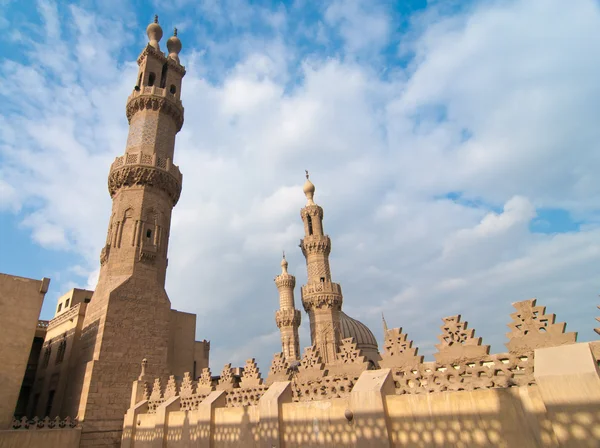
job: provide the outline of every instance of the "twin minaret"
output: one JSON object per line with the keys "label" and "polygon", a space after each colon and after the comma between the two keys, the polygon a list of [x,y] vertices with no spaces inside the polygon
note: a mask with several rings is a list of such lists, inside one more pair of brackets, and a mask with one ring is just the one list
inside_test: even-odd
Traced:
{"label": "twin minaret", "polygon": [[[308,277],[307,282],[301,289],[303,307],[309,316],[311,336],[311,341],[318,349],[324,362],[329,363],[334,361],[341,341],[340,326],[340,315],[343,299],[341,288],[339,284],[332,282],[329,261],[331,242],[329,236],[324,234],[323,223],[323,209],[313,202],[315,187],[310,180],[307,171],[306,180],[303,189],[307,199],[307,204],[301,211],[301,215],[304,225],[305,237],[301,241],[300,246],[306,260]],[[280,309],[276,314],[276,322],[281,331],[283,352],[286,357],[290,354],[290,359],[299,359],[298,327],[300,323],[300,312],[294,309],[293,289],[295,285],[295,278],[287,273],[287,260],[282,260],[282,274],[274,279],[280,294]],[[295,347],[294,357],[287,348],[292,342]],[[294,319],[284,319],[283,316],[294,316]]]}

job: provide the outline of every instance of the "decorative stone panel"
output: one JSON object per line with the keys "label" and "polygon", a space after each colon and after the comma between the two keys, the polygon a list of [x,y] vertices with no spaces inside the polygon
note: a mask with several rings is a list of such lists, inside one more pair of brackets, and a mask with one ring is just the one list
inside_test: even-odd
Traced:
{"label": "decorative stone panel", "polygon": [[438,338],[441,342],[435,346],[439,352],[433,355],[438,363],[458,363],[467,361],[477,359],[488,354],[490,349],[489,345],[481,346],[481,337],[475,338],[474,333],[475,329],[467,329],[468,322],[461,322],[461,315],[454,316],[443,318],[444,323],[441,327],[442,333]]}

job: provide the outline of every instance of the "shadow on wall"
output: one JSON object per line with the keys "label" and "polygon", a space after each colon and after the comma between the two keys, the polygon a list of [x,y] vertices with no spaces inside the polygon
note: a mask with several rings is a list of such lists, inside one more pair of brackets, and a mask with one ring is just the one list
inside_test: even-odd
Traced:
{"label": "shadow on wall", "polygon": [[[222,409],[231,423],[215,423],[211,430],[208,424],[195,423],[194,411],[171,413],[170,421],[179,419],[180,425],[170,425],[165,436],[165,446],[179,448],[196,446],[212,432],[213,447],[262,447],[280,431],[280,447],[312,447],[319,446],[352,447],[370,446],[375,447],[538,447],[600,447],[600,406],[587,404],[554,407],[545,412],[531,412],[519,398],[524,391],[484,391],[445,393],[439,395],[438,403],[416,396],[422,403],[415,403],[414,396],[391,396],[388,405],[390,412],[385,418],[382,414],[362,412],[347,412],[347,400],[338,399],[325,402],[284,404],[283,420],[280,426],[277,421],[257,423],[252,407]],[[154,428],[137,427],[133,447],[149,447],[161,437],[161,432]],[[492,412],[461,413],[464,398],[467,409],[477,400],[483,406],[496,407]],[[442,407],[448,409],[452,400],[453,411],[440,413]],[[310,418],[295,418],[303,414],[320,414]],[[488,396],[477,397],[478,392],[488,392]],[[323,408],[322,412],[314,412],[318,407]]]}

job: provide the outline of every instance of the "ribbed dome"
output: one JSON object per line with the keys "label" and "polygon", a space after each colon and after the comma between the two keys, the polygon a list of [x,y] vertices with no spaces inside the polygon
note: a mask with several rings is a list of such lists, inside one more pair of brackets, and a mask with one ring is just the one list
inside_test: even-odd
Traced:
{"label": "ribbed dome", "polygon": [[340,311],[340,327],[342,335],[342,339],[354,337],[359,349],[360,348],[371,348],[377,350],[378,346],[377,341],[370,329],[365,325],[359,321],[352,318]]}

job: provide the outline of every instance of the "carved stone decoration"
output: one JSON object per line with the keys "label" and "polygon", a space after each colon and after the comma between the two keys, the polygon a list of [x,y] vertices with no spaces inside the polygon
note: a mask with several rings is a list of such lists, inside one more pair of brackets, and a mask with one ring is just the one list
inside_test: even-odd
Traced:
{"label": "carved stone decoration", "polygon": [[489,354],[490,349],[489,345],[481,345],[482,339],[474,337],[475,329],[467,329],[468,323],[460,321],[461,315],[447,317],[442,319],[444,323],[441,327],[442,333],[438,338],[441,342],[435,346],[439,351],[433,355],[437,362],[447,364],[464,362],[478,359]]}
{"label": "carved stone decoration", "polygon": [[164,399],[166,400],[177,395],[177,387],[174,375],[171,375],[167,383],[164,395]]}
{"label": "carved stone decoration", "polygon": [[362,354],[362,350],[358,349],[354,337],[342,339],[337,356],[334,362],[328,366],[329,371],[328,376],[340,375],[353,376],[358,376],[364,371],[368,369],[369,364],[366,359],[366,357]]}
{"label": "carved stone decoration", "polygon": [[254,358],[252,358],[247,360],[244,368],[240,384],[240,388],[254,388],[262,385],[263,383],[259,370]]}
{"label": "carved stone decoration", "polygon": [[139,251],[139,255],[138,259],[140,262],[152,265],[155,264],[157,253],[153,251],[143,250],[143,249]]}
{"label": "carved stone decoration", "polygon": [[418,348],[413,348],[413,340],[407,340],[407,334],[402,333],[402,328],[395,328],[387,330],[385,336],[384,353],[381,354],[382,358],[379,362],[380,368],[412,368],[423,362],[423,356],[417,356]]}
{"label": "carved stone decoration", "polygon": [[162,394],[162,387],[160,378],[155,378],[153,386],[152,391],[148,400],[148,413],[155,413],[158,406],[163,403],[165,399]]}
{"label": "carved stone decoration", "polygon": [[191,397],[194,393],[193,387],[194,385],[189,372],[185,372],[183,378],[182,383],[180,389],[180,396],[182,399]]}
{"label": "carved stone decoration", "polygon": [[173,206],[177,204],[181,193],[181,183],[172,175],[166,171],[152,167],[137,165],[126,165],[121,168],[111,171],[108,178],[108,189],[112,198],[120,188],[137,185],[144,186],[153,186],[165,192],[172,200]]}
{"label": "carved stone decoration", "polygon": [[276,311],[275,316],[276,324],[278,328],[292,326],[299,326],[301,322],[301,315],[300,310],[292,309],[282,309]]}
{"label": "carved stone decoration", "polygon": [[103,265],[108,261],[108,259],[110,251],[110,245],[108,244],[102,248],[100,256],[100,264]]}
{"label": "carved stone decoration", "polygon": [[566,323],[555,323],[556,318],[555,314],[545,314],[546,306],[536,306],[536,299],[531,299],[512,304],[517,311],[511,314],[512,321],[508,326],[512,331],[506,335],[510,340],[505,344],[511,353],[518,354],[527,354],[531,353],[538,348],[551,347],[575,343],[577,338],[577,332],[565,333]]}
{"label": "carved stone decoration", "polygon": [[234,377],[233,370],[230,363],[229,363],[224,366],[219,381],[217,385],[217,390],[225,390],[227,391],[233,389],[235,386],[235,381]]}
{"label": "carved stone decoration", "polygon": [[141,65],[143,61],[147,58],[148,54],[151,54],[154,58],[158,59],[163,63],[167,63],[170,69],[178,72],[182,77],[186,74],[185,67],[177,63],[170,58],[167,58],[161,51],[156,49],[149,44],[148,43],[146,47],[139,56],[137,60],[138,65]]}
{"label": "carved stone decoration", "polygon": [[291,379],[291,372],[289,372],[289,363],[285,358],[283,353],[278,353],[274,355],[270,368],[269,373],[265,382],[267,385],[271,385],[273,382],[280,381],[287,381]]}
{"label": "carved stone decoration", "polygon": [[301,360],[300,366],[298,368],[297,380],[300,382],[310,381],[325,376],[327,373],[319,351],[315,345],[305,348],[304,354]]}
{"label": "carved stone decoration", "polygon": [[150,109],[154,111],[159,111],[172,117],[176,125],[176,130],[178,133],[184,123],[183,110],[183,106],[173,101],[161,96],[149,94],[140,94],[138,95],[132,96],[131,95],[126,107],[126,113],[129,123],[135,114],[135,113],[146,109]]}
{"label": "carved stone decoration", "polygon": [[203,368],[201,375],[198,380],[197,391],[198,394],[207,394],[211,392],[214,388],[212,384],[212,376],[210,368]]}
{"label": "carved stone decoration", "polygon": [[160,378],[155,378],[153,386],[152,391],[149,398],[151,400],[158,400],[162,398],[162,387]]}

